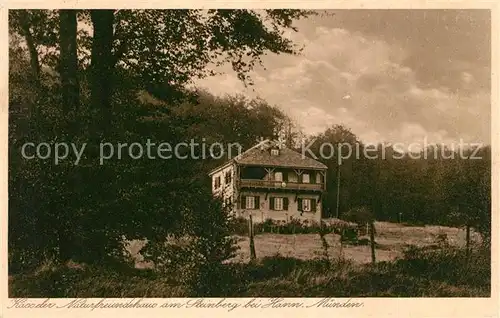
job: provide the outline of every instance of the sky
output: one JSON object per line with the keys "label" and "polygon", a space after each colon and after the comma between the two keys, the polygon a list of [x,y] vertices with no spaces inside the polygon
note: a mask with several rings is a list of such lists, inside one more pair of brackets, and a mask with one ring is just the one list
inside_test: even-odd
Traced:
{"label": "sky", "polygon": [[197,86],[205,88],[216,95],[233,94],[243,94],[252,98],[259,97],[280,108],[301,126],[306,134],[316,134],[333,125],[342,124],[351,129],[363,142],[418,143],[438,143],[448,145],[461,142],[470,143],[490,143],[490,76],[491,72],[490,27],[490,13],[486,10],[331,10],[332,16],[315,16],[294,23],[300,31],[287,34],[298,46],[305,46],[302,54],[297,56],[269,54],[262,58],[264,67],[258,67],[250,74],[255,82],[253,87],[245,88],[228,66],[224,74],[198,81]]}

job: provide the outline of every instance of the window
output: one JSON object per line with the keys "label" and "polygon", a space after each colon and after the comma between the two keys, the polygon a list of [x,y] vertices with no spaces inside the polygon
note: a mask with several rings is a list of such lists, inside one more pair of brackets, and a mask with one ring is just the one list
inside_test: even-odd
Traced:
{"label": "window", "polygon": [[238,203],[241,207],[243,209],[259,209],[260,205],[260,197],[258,196],[242,196],[240,201]]}
{"label": "window", "polygon": [[214,182],[214,189],[218,189],[221,185],[221,178],[222,177],[219,176],[215,177]]}
{"label": "window", "polygon": [[317,184],[321,184],[322,182],[321,178],[322,179],[321,173],[317,172],[319,173],[316,173],[316,182]]}
{"label": "window", "polygon": [[283,198],[274,198],[274,210],[280,211],[283,210]]}
{"label": "window", "polygon": [[317,203],[315,199],[309,198],[298,198],[297,207],[299,211],[304,212],[314,212],[316,211]]}
{"label": "window", "polygon": [[271,149],[271,155],[276,156],[280,155],[279,154],[279,150],[277,149]]}
{"label": "window", "polygon": [[275,181],[283,182],[281,181],[283,181],[283,173],[281,172],[275,172],[274,177]]}
{"label": "window", "polygon": [[255,209],[255,197],[251,196],[247,196],[246,199],[245,203],[245,207],[248,209]]}
{"label": "window", "polygon": [[310,178],[309,174],[306,173],[302,175],[302,183],[310,183]]}
{"label": "window", "polygon": [[289,200],[287,197],[270,197],[269,204],[269,206],[270,210],[281,211],[283,210],[286,211],[288,210]]}
{"label": "window", "polygon": [[232,176],[231,171],[227,171],[225,175],[225,184],[228,185],[230,184],[232,180]]}
{"label": "window", "polygon": [[302,211],[306,212],[310,212],[311,210],[311,199],[303,199],[302,202]]}

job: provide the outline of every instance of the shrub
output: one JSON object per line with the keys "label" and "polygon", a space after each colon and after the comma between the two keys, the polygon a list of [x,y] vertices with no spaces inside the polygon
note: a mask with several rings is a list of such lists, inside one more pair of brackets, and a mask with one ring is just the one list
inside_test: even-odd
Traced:
{"label": "shrub", "polygon": [[456,248],[450,247],[434,249],[411,246],[404,251],[402,258],[395,262],[395,266],[401,271],[405,272],[412,276],[425,277],[430,279],[442,281],[452,285],[490,286],[491,274],[491,253],[489,249],[485,248],[474,249],[469,256],[464,248]]}
{"label": "shrub", "polygon": [[345,214],[344,213],[343,219],[359,224],[366,224],[366,223],[374,221],[374,216],[370,209],[364,206],[360,207],[357,207],[350,210]]}
{"label": "shrub", "polygon": [[[341,234],[342,230],[347,228],[356,231],[354,224],[339,220],[332,222],[323,222],[325,221],[318,222],[305,219],[293,219],[288,222],[281,220],[266,219],[264,222],[254,223],[255,230],[255,234],[264,233],[293,234],[313,234],[324,233],[325,235],[331,233]],[[243,218],[236,218],[231,221],[230,230],[233,235],[248,235],[248,220]]]}
{"label": "shrub", "polygon": [[228,267],[223,263],[234,257],[237,249],[236,240],[230,235],[232,227],[227,210],[223,208],[220,200],[214,199],[207,195],[199,198],[199,202],[193,208],[192,213],[185,215],[182,231],[176,235],[154,241],[149,241],[143,250],[145,258],[155,264],[155,268],[169,276],[176,277],[177,283],[185,287],[191,296],[202,296],[207,295],[216,296],[227,291],[231,284],[232,276],[228,271]]}

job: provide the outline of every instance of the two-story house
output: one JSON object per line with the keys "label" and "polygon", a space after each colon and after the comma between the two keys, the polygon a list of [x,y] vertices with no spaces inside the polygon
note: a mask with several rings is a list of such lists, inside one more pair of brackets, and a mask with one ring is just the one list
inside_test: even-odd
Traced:
{"label": "two-story house", "polygon": [[327,167],[322,163],[283,146],[281,147],[275,142],[265,140],[213,170],[209,174],[212,180],[212,191],[215,196],[220,196],[224,204],[229,206],[234,216],[248,218],[250,214],[257,223],[269,219],[288,221],[292,218],[320,221],[322,213],[321,197],[326,190],[326,173]]}

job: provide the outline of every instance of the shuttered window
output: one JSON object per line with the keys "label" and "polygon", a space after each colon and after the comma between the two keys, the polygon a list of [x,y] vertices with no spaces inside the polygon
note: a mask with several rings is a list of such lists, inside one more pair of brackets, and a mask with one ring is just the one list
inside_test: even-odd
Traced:
{"label": "shuttered window", "polygon": [[218,176],[214,179],[214,189],[218,189],[221,185],[221,178],[222,177]]}
{"label": "shuttered window", "polygon": [[227,171],[229,172],[226,172],[225,177],[225,184],[228,185],[231,183],[232,179],[232,175],[231,171]]}
{"label": "shuttered window", "polygon": [[271,197],[270,200],[270,209],[272,210],[279,211],[288,210],[289,200],[287,197]]}
{"label": "shuttered window", "polygon": [[311,200],[309,199],[303,199],[302,202],[302,211],[306,212],[310,212],[311,210]]}
{"label": "shuttered window", "polygon": [[275,198],[274,206],[275,210],[279,211],[283,210],[283,198]]}
{"label": "shuttered window", "polygon": [[247,196],[246,199],[246,203],[245,205],[247,209],[255,209],[255,198],[252,196]]}
{"label": "shuttered window", "polygon": [[297,201],[297,207],[299,211],[306,212],[316,212],[316,206],[317,204],[315,199],[305,198],[299,198]]}
{"label": "shuttered window", "polygon": [[241,199],[241,208],[244,209],[259,209],[260,207],[260,197],[258,196],[242,196]]}

